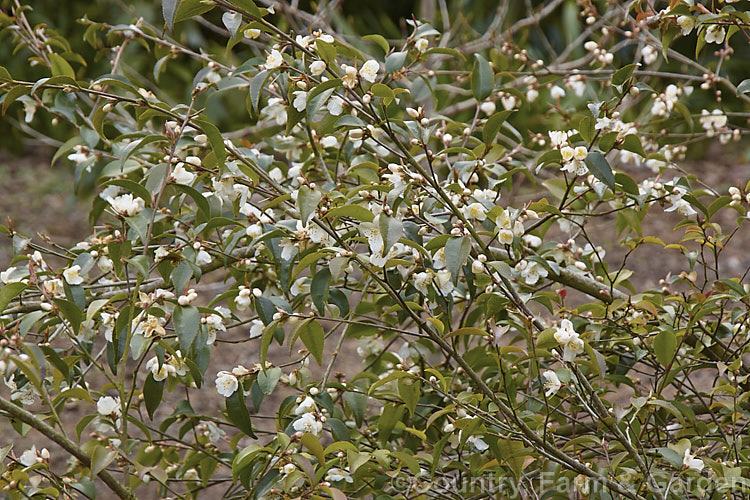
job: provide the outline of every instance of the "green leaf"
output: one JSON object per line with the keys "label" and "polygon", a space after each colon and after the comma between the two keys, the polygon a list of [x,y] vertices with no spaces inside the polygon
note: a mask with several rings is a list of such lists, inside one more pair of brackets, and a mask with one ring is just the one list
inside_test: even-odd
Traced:
{"label": "green leaf", "polygon": [[486,99],[491,94],[494,87],[494,73],[490,64],[485,58],[478,54],[475,54],[476,61],[471,74],[471,82],[472,92],[475,98],[479,101]]}
{"label": "green leaf", "polygon": [[3,99],[2,106],[2,115],[5,115],[7,110],[10,105],[23,95],[27,95],[29,92],[28,88],[24,86],[17,86],[10,89],[5,95]]}
{"label": "green leaf", "polygon": [[362,222],[372,222],[374,216],[370,210],[360,205],[346,205],[327,211],[324,218],[331,218],[350,217],[358,220]]}
{"label": "green leaf", "polygon": [[397,384],[400,397],[405,404],[411,416],[413,417],[416,407],[421,395],[421,383],[416,379],[409,377],[406,377],[398,379]]}
{"label": "green leaf", "polygon": [[302,324],[299,328],[298,335],[307,349],[314,357],[319,365],[322,365],[322,358],[325,336],[323,328],[317,320],[311,319]]}
{"label": "green leaf", "polygon": [[73,69],[67,61],[61,56],[57,54],[53,53],[49,53],[48,56],[50,62],[52,75],[53,77],[58,76],[65,76],[75,80],[75,73]]}
{"label": "green leaf", "polygon": [[175,15],[178,7],[181,0],[162,0],[162,12],[164,20],[168,30],[173,33]]}
{"label": "green leaf", "polygon": [[69,322],[73,331],[77,334],[79,331],[83,314],[80,308],[75,303],[62,299],[53,299],[58,308],[62,314]]}
{"label": "green leaf", "polygon": [[198,333],[200,325],[200,314],[197,308],[193,306],[180,307],[176,308],[173,317],[174,327],[178,336],[181,349],[183,353],[187,353]]}
{"label": "green leaf", "polygon": [[102,445],[96,444],[91,453],[91,477],[92,479],[108,465],[114,460],[118,453],[116,450],[109,450]]}
{"label": "green leaf", "polygon": [[626,150],[637,154],[644,158],[647,156],[640,139],[637,135],[633,134],[629,134],[624,137],[622,148]]}
{"label": "green leaf", "polygon": [[154,413],[158,407],[162,400],[163,393],[165,382],[165,380],[157,381],[153,378],[153,374],[150,372],[144,383],[143,392],[144,399],[149,418],[153,420]]}
{"label": "green leaf", "polygon": [[205,118],[197,118],[192,121],[198,125],[199,125],[208,138],[209,142],[218,162],[221,167],[225,167],[226,151],[223,138],[219,130],[212,122]]}
{"label": "green leaf", "polygon": [[362,425],[367,408],[367,404],[368,398],[366,394],[348,391],[343,394],[344,400],[349,407],[355,419],[356,424],[358,427]]}
{"label": "green leaf", "polygon": [[520,478],[523,468],[525,460],[525,455],[523,451],[524,447],[523,443],[516,441],[499,438],[498,441],[498,449],[501,459],[504,460],[512,471],[517,480]]}
{"label": "green leaf", "polygon": [[315,115],[323,106],[328,99],[338,87],[342,86],[342,83],[340,79],[332,79],[318,85],[311,90],[307,97],[306,109],[308,120],[312,120]]}
{"label": "green leaf", "polygon": [[268,395],[272,394],[282,374],[282,370],[278,367],[272,367],[259,371],[257,377],[257,383],[264,395]]}
{"label": "green leaf", "polygon": [[174,17],[174,24],[203,14],[213,9],[215,5],[211,2],[206,0],[180,0]]}
{"label": "green leaf", "polygon": [[309,186],[303,185],[299,190],[296,204],[298,209],[300,212],[303,224],[307,224],[313,216],[318,205],[323,196],[319,191],[311,189]]}
{"label": "green leaf", "polygon": [[253,431],[250,415],[245,402],[245,398],[241,384],[240,387],[231,395],[226,400],[227,417],[230,422],[247,435],[253,438],[257,438]]}
{"label": "green leaf", "polygon": [[328,301],[331,277],[331,273],[329,267],[324,267],[317,272],[313,278],[311,284],[311,297],[318,312],[321,316],[325,314],[325,305]]}
{"label": "green leaf", "polygon": [[24,290],[27,288],[27,284],[20,282],[13,282],[15,283],[10,283],[4,286],[0,290],[0,312],[4,311],[8,304]]}
{"label": "green leaf", "polygon": [[381,35],[377,34],[369,34],[371,35],[366,35],[362,38],[373,42],[381,48],[386,55],[390,50],[387,40]]}
{"label": "green leaf", "polygon": [[612,85],[618,86],[623,84],[631,77],[636,66],[636,64],[629,64],[619,69],[613,74],[612,79]]}
{"label": "green leaf", "polygon": [[737,95],[750,93],[750,79],[745,79],[738,85],[737,86]]}
{"label": "green leaf", "polygon": [[469,237],[459,237],[457,238],[452,238],[447,241],[444,248],[446,262],[448,269],[451,273],[452,279],[455,285],[459,276],[461,267],[464,265],[471,251],[471,242]]}
{"label": "green leaf", "polygon": [[393,403],[389,403],[385,405],[378,421],[378,437],[383,447],[386,447],[397,422],[400,422],[406,409],[403,405],[397,405]]}
{"label": "green leaf", "polygon": [[305,433],[300,440],[303,445],[315,456],[319,464],[324,470],[326,466],[325,452],[323,447],[317,437],[310,433]]}
{"label": "green leaf", "polygon": [[654,353],[657,359],[662,366],[667,366],[672,362],[677,351],[677,339],[675,333],[670,330],[662,330],[655,338],[653,343]]}
{"label": "green leaf", "polygon": [[488,118],[483,127],[482,133],[484,142],[488,145],[493,142],[499,131],[502,125],[513,112],[515,110],[505,110],[497,113]]}
{"label": "green leaf", "polygon": [[11,75],[5,67],[0,66],[0,82],[9,82],[13,80],[13,79]]}
{"label": "green leaf", "polygon": [[592,151],[588,153],[585,162],[589,170],[597,179],[606,184],[609,188],[614,190],[615,182],[611,167],[605,157],[599,152]]}
{"label": "green leaf", "polygon": [[403,68],[408,52],[403,51],[399,51],[388,55],[385,61],[385,71],[388,73],[392,73],[400,70]]}

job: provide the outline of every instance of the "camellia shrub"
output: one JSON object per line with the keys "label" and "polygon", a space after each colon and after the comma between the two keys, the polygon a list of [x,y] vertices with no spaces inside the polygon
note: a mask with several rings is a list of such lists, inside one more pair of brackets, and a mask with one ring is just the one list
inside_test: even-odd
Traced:
{"label": "camellia shrub", "polygon": [[75,191],[91,200],[91,235],[71,248],[2,225],[14,258],[0,276],[0,367],[5,382],[0,404],[9,444],[15,431],[35,446],[4,446],[0,488],[8,498],[485,498],[746,498],[750,488],[748,372],[750,286],[725,256],[742,237],[750,195],[738,173],[720,181],[691,173],[685,156],[743,154],[749,97],[747,1],[655,1],[435,2],[433,11],[369,32],[337,13],[335,3],[311,7],[246,0],[165,0],[152,12],[128,12],[125,25],[84,16],[60,31],[37,16],[63,15],[3,1],[5,67],[0,67],[0,105],[7,121],[35,142],[53,145],[50,168],[75,170]]}

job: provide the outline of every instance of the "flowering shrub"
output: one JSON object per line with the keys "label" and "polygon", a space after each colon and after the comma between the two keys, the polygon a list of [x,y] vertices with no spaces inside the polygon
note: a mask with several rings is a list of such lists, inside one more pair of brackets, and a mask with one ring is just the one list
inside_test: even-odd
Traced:
{"label": "flowering shrub", "polygon": [[[46,75],[36,79],[0,67],[2,109],[25,133],[57,145],[53,168],[74,168],[79,190],[93,189],[91,236],[70,249],[2,226],[16,255],[1,277],[3,413],[17,433],[39,439],[26,451],[6,446],[0,485],[11,498],[92,495],[191,497],[214,495],[230,498],[461,497],[489,494],[631,499],[747,495],[748,479],[748,292],[744,274],[727,274],[722,257],[746,219],[748,185],[712,186],[681,167],[689,146],[740,141],[749,100],[750,80],[740,81],[734,52],[747,53],[748,2],[540,2],[531,10],[507,1],[484,19],[455,18],[444,1],[432,19],[407,19],[403,40],[333,28],[326,8],[310,14],[284,2],[260,7],[251,0],[162,0],[160,19],[133,18],[131,25],[80,18],[91,59],[83,58],[53,26],[34,23],[34,11],[15,2],[1,18],[18,51]],[[654,252],[669,253],[680,271],[662,277],[658,288],[640,287],[627,265]],[[677,241],[643,231],[646,221],[673,211]],[[601,232],[602,219],[615,230]]]}

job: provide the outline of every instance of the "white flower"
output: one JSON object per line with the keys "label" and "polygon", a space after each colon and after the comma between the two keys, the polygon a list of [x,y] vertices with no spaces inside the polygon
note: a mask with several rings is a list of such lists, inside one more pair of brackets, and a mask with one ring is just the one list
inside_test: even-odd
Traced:
{"label": "white flower", "polygon": [[78,285],[84,282],[84,278],[80,274],[81,267],[76,264],[67,269],[63,271],[63,275],[67,283],[71,285]]}
{"label": "white flower", "polygon": [[348,483],[353,483],[353,479],[350,474],[349,469],[331,468],[328,472],[325,478],[327,482],[328,481],[335,482],[344,480]]}
{"label": "white flower", "polygon": [[89,159],[88,149],[84,146],[80,145],[73,146],[74,153],[69,154],[66,158],[72,161],[79,165]]}
{"label": "white flower", "polygon": [[256,28],[251,28],[244,30],[243,35],[246,38],[250,39],[254,39],[259,37],[261,33],[261,30]]}
{"label": "white flower", "polygon": [[343,108],[345,101],[341,97],[333,95],[327,102],[326,107],[329,113],[334,116],[339,116],[343,112]]}
{"label": "white flower", "polygon": [[327,66],[325,62],[321,60],[317,60],[310,64],[310,71],[313,76],[318,76],[322,74],[325,70]]}
{"label": "white flower", "polygon": [[543,278],[548,275],[548,271],[536,261],[528,261],[523,259],[515,266],[515,270],[520,273],[522,278],[527,285],[534,285],[539,281],[540,277]]}
{"label": "white flower", "polygon": [[453,291],[454,287],[450,270],[441,270],[437,272],[435,278],[435,282],[440,292],[445,295],[449,295]]}
{"label": "white flower", "polygon": [[239,292],[235,300],[235,305],[238,311],[243,311],[248,310],[250,306],[252,301],[252,292],[250,288],[241,285],[239,288]]}
{"label": "white flower", "polygon": [[342,83],[345,87],[349,89],[353,89],[357,85],[358,81],[357,71],[356,67],[346,65],[342,63],[341,68],[344,73],[342,77]]}
{"label": "white flower", "polygon": [[545,396],[548,397],[556,393],[562,386],[561,382],[555,372],[551,370],[547,370],[542,373],[545,380],[544,386],[547,391],[545,392]]}
{"label": "white flower", "polygon": [[658,58],[658,51],[652,46],[648,45],[643,48],[642,52],[642,56],[643,62],[647,65],[654,63]]}
{"label": "white flower", "polygon": [[699,472],[704,468],[704,462],[701,460],[694,457],[690,452],[690,448],[687,448],[684,453],[683,460],[683,466],[693,469]]}
{"label": "white flower", "polygon": [[481,436],[471,436],[467,438],[466,443],[472,445],[477,451],[482,452],[488,449],[489,445],[483,440]]}
{"label": "white flower", "polygon": [[200,249],[197,254],[195,263],[199,266],[205,266],[211,263],[212,259],[210,255],[206,250]]}
{"label": "white flower", "polygon": [[414,277],[414,287],[424,295],[428,295],[428,288],[431,284],[433,279],[433,275],[428,272],[419,272]]}
{"label": "white flower", "polygon": [[219,371],[215,382],[217,391],[220,395],[225,397],[229,397],[238,389],[239,383],[237,378],[232,373],[225,371]]}
{"label": "white flower", "polygon": [[317,409],[315,401],[308,395],[299,405],[295,410],[295,415],[302,415],[306,413],[313,412]]}
{"label": "white flower", "polygon": [[127,193],[113,198],[108,198],[107,200],[118,215],[130,217],[139,214],[145,207],[145,201],[138,197],[134,197],[132,193]]}
{"label": "white flower", "polygon": [[281,472],[285,475],[287,475],[293,473],[296,469],[296,468],[295,464],[291,463],[287,463],[281,468]]}
{"label": "white flower", "polygon": [[283,58],[281,54],[278,50],[274,49],[268,55],[266,60],[265,67],[267,69],[274,69],[280,67],[284,62]]}
{"label": "white flower", "polygon": [[556,85],[551,88],[550,93],[550,97],[554,100],[558,100],[565,96],[566,92],[565,91],[562,87]]}
{"label": "white flower", "polygon": [[151,371],[154,381],[161,381],[167,379],[171,375],[175,374],[176,370],[174,366],[166,362],[159,366],[159,361],[157,357],[153,357],[147,362],[146,367],[147,370]]}
{"label": "white flower", "polygon": [[120,401],[119,397],[103,396],[98,399],[97,404],[97,412],[101,415],[105,416],[109,416],[114,415],[118,417],[121,416],[121,408]]}
{"label": "white flower", "polygon": [[249,331],[249,338],[254,339],[262,336],[264,332],[265,327],[261,320],[256,319],[251,321],[251,327]]}
{"label": "white flower", "polygon": [[192,184],[196,176],[195,174],[185,169],[184,163],[180,162],[175,167],[171,175],[171,179],[176,183],[182,185],[188,185]]}
{"label": "white flower", "polygon": [[563,319],[560,325],[554,334],[554,338],[562,345],[566,344],[578,337],[578,333],[574,331],[573,325],[571,321],[567,319]]}
{"label": "white flower", "polygon": [[516,97],[513,95],[505,95],[501,97],[501,102],[503,106],[503,108],[507,111],[511,110],[515,108],[517,103]]}
{"label": "white flower", "polygon": [[475,219],[479,221],[485,220],[487,211],[485,207],[481,203],[475,202],[465,207],[463,211],[465,217],[471,219]]}
{"label": "white flower", "polygon": [[424,52],[429,46],[429,42],[427,39],[423,38],[419,38],[415,40],[415,48],[420,52]]}
{"label": "white flower", "polygon": [[262,113],[278,125],[285,125],[287,118],[287,110],[282,98],[273,98],[269,98],[266,107],[263,108]]}
{"label": "white flower", "polygon": [[305,110],[307,102],[307,91],[294,91],[293,94],[295,97],[293,101],[293,105],[295,109],[299,112],[301,112]]}
{"label": "white flower", "polygon": [[370,83],[374,83],[380,68],[379,64],[374,60],[367,60],[359,70],[359,75],[365,80]]}
{"label": "white flower", "polygon": [[712,24],[706,29],[705,36],[705,43],[713,43],[720,44],[724,42],[725,37],[726,33],[725,28],[718,24]]}
{"label": "white flower", "polygon": [[19,460],[24,467],[29,467],[42,462],[42,459],[39,455],[34,445],[29,449],[24,451],[20,456]]}
{"label": "white flower", "polygon": [[372,355],[376,355],[383,351],[384,347],[383,342],[377,336],[373,335],[374,336],[369,336],[359,339],[359,344],[357,348],[357,354],[363,358],[366,358]]}
{"label": "white flower", "polygon": [[113,269],[113,263],[112,259],[106,256],[101,256],[97,261],[97,265],[102,272],[107,273]]}
{"label": "white flower", "polygon": [[322,431],[323,427],[322,423],[317,419],[314,413],[309,412],[304,414],[298,419],[294,422],[293,426],[294,430],[299,432],[310,433],[316,436]]}
{"label": "white flower", "polygon": [[52,297],[60,297],[64,296],[64,292],[63,283],[59,278],[48,280],[43,282],[43,286],[44,292],[48,295]]}
{"label": "white flower", "polygon": [[676,20],[678,25],[680,26],[682,35],[685,36],[689,34],[693,29],[695,25],[695,21],[693,17],[685,15],[681,15]]}
{"label": "white flower", "polygon": [[494,102],[490,101],[486,101],[481,104],[479,108],[484,114],[488,116],[492,115],[495,111],[496,110],[496,106]]}
{"label": "white flower", "polygon": [[697,213],[687,201],[682,199],[682,195],[686,194],[686,189],[682,187],[674,188],[676,192],[666,198],[673,204],[669,208],[665,209],[665,212],[670,212],[675,211],[684,217],[689,217]]}

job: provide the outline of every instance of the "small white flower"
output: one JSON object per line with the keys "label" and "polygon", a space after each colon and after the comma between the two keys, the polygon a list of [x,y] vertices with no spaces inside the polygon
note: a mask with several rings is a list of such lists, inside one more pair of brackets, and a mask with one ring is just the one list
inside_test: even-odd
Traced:
{"label": "small white flower", "polygon": [[306,413],[313,412],[317,409],[315,401],[308,395],[299,405],[295,410],[295,415],[302,415]]}
{"label": "small white flower", "polygon": [[551,88],[550,93],[550,97],[554,100],[558,100],[565,96],[566,92],[565,91],[562,87],[556,85]]}
{"label": "small white flower", "polygon": [[347,64],[341,64],[341,69],[344,73],[342,77],[342,83],[345,87],[349,89],[353,89],[357,85],[358,81],[357,71],[356,67],[345,65]]}
{"label": "small white flower", "polygon": [[239,383],[237,377],[231,373],[226,371],[219,371],[215,382],[217,391],[220,395],[225,397],[229,397],[238,389]]}
{"label": "small white flower", "polygon": [[571,321],[567,319],[563,319],[560,325],[554,334],[554,338],[562,345],[566,344],[572,341],[573,339],[578,338],[578,333],[574,331],[573,325]]}
{"label": "small white flower", "polygon": [[113,263],[112,259],[106,256],[101,256],[97,261],[97,265],[101,271],[105,273],[110,272],[113,268]]}
{"label": "small white flower", "polygon": [[701,460],[694,457],[690,452],[690,448],[687,448],[684,453],[683,460],[683,466],[688,468],[693,469],[699,472],[704,468],[704,462]]}
{"label": "small white flower", "polygon": [[463,211],[465,217],[471,219],[475,219],[479,221],[484,221],[486,218],[487,209],[480,203],[476,202],[467,206]]}
{"label": "small white flower", "polygon": [[107,200],[118,215],[130,217],[139,214],[145,207],[145,201],[138,197],[134,197],[132,193],[127,193],[113,198],[108,198]]}
{"label": "small white flower", "polygon": [[197,254],[195,263],[199,266],[205,266],[211,263],[212,259],[210,255],[206,250],[200,249]]}
{"label": "small white flower", "polygon": [[42,462],[42,459],[39,455],[34,445],[29,449],[24,451],[20,456],[19,460],[24,467],[29,467]]}
{"label": "small white flower", "polygon": [[313,76],[318,76],[322,74],[325,70],[327,66],[325,62],[321,60],[317,60],[310,64],[310,71]]}
{"label": "small white flower", "polygon": [[296,468],[295,464],[291,463],[287,463],[281,468],[281,472],[285,475],[287,475],[293,473],[296,469]]}
{"label": "small white flower", "polygon": [[489,445],[483,440],[481,436],[471,436],[467,438],[466,443],[472,445],[477,451],[482,452],[488,449]]}
{"label": "small white flower", "polygon": [[724,42],[725,37],[726,33],[725,28],[718,24],[712,24],[706,29],[705,36],[705,43],[713,43],[720,44]]}
{"label": "small white flower", "polygon": [[305,110],[307,103],[307,91],[294,91],[293,94],[295,97],[293,101],[293,105],[295,109],[299,112],[301,112]]}
{"label": "small white flower", "polygon": [[278,50],[274,49],[268,55],[266,60],[265,67],[267,69],[274,69],[280,67],[284,62],[283,58],[281,54]]}
{"label": "small white flower", "polygon": [[171,175],[171,179],[176,183],[182,185],[191,185],[193,182],[196,176],[195,174],[185,169],[184,163],[180,162],[175,167]]}
{"label": "small white flower", "polygon": [[314,413],[309,412],[304,414],[298,419],[294,422],[293,427],[298,432],[310,433],[316,436],[322,431],[323,426],[321,422],[317,419]]}
{"label": "small white flower", "polygon": [[687,36],[693,29],[695,25],[695,20],[692,16],[682,15],[676,19],[678,25],[680,26],[682,35]]}
{"label": "small white flower", "polygon": [[345,101],[341,97],[337,96],[333,96],[327,101],[326,107],[329,113],[334,116],[339,116],[343,112],[343,108]]}
{"label": "small white flower", "polygon": [[147,362],[146,367],[147,370],[151,371],[154,381],[161,381],[167,379],[171,375],[175,374],[176,370],[174,366],[165,362],[159,367],[159,361],[157,357],[153,357]]}
{"label": "small white flower", "polygon": [[254,339],[262,336],[264,332],[264,325],[261,320],[256,320],[251,321],[251,327],[249,331],[249,338]]}
{"label": "small white flower", "polygon": [[103,396],[98,399],[97,404],[97,412],[101,415],[105,416],[109,416],[114,415],[118,417],[121,416],[121,407],[119,397]]}
{"label": "small white flower", "polygon": [[374,60],[367,60],[360,69],[359,74],[363,79],[370,83],[374,83],[380,68],[379,64]]}
{"label": "small white flower", "polygon": [[325,479],[332,482],[342,481],[346,481],[348,483],[353,483],[353,479],[350,474],[349,469],[331,468],[328,472]]}
{"label": "small white flower", "polygon": [[67,269],[63,271],[63,275],[67,283],[71,285],[78,285],[84,282],[84,278],[80,274],[81,267],[76,264]]}
{"label": "small white flower", "polygon": [[562,386],[561,382],[555,372],[551,370],[547,370],[542,373],[545,380],[544,382],[544,386],[547,391],[545,392],[545,396],[548,397],[556,393]]}
{"label": "small white flower", "polygon": [[488,116],[492,115],[495,111],[496,110],[496,106],[494,102],[490,101],[486,101],[482,103],[481,102],[480,109],[484,114]]}

